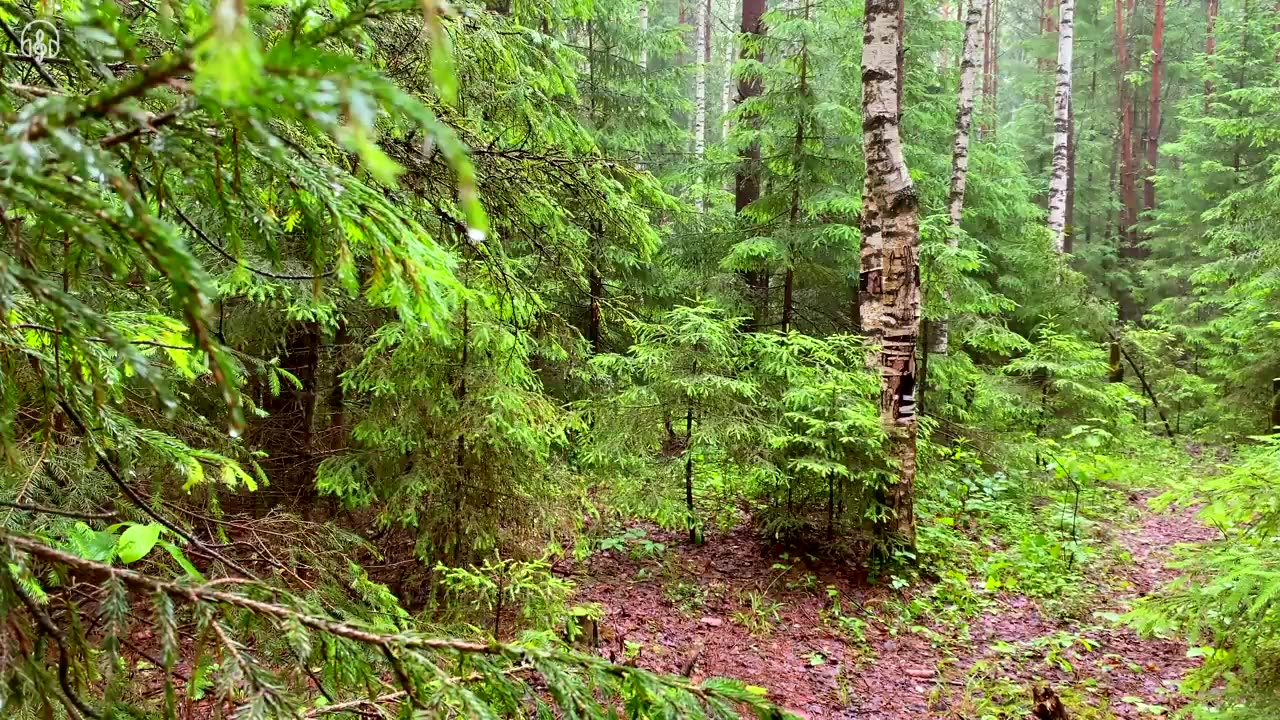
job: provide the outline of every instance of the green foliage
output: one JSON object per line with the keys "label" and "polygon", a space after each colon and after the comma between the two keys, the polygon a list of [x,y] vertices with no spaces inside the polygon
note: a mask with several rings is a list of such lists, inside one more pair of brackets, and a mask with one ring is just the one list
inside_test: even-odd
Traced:
{"label": "green foliage", "polygon": [[1127,619],[1144,633],[1164,635],[1175,632],[1185,636],[1192,647],[1188,654],[1202,659],[1202,664],[1187,681],[1187,689],[1216,717],[1261,718],[1277,712],[1275,666],[1280,640],[1276,632],[1280,603],[1280,583],[1274,539],[1280,531],[1280,498],[1275,489],[1280,474],[1280,436],[1256,437],[1257,445],[1245,449],[1239,460],[1196,484],[1175,489],[1160,498],[1160,505],[1203,502],[1199,517],[1220,530],[1223,537],[1206,544],[1182,548],[1174,565],[1181,574],[1167,589],[1138,603]]}

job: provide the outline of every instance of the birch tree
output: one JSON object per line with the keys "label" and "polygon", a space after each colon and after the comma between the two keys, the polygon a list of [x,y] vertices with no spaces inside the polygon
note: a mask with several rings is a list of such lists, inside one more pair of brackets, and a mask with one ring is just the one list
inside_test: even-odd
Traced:
{"label": "birch tree", "polygon": [[647,2],[640,3],[638,12],[639,28],[642,35],[640,55],[640,65],[642,70],[648,71],[648,58],[647,35],[649,27],[649,6]]}
{"label": "birch tree", "polygon": [[879,527],[882,535],[911,547],[915,541],[913,490],[916,472],[915,355],[920,319],[920,293],[918,251],[917,195],[904,158],[900,129],[900,100],[898,93],[899,4],[905,0],[866,0],[864,44],[862,59],[864,152],[866,176],[864,183],[860,280],[860,318],[862,331],[875,348],[868,360],[881,377],[880,412],[882,426],[887,436],[887,454],[897,465],[898,477],[885,493],[891,516]]}
{"label": "birch tree", "polygon": [[1068,172],[1068,146],[1070,139],[1070,122],[1069,113],[1071,100],[1074,22],[1074,0],[1061,0],[1060,6],[1058,54],[1054,101],[1054,134],[1052,164],[1048,200],[1049,226],[1055,247],[1060,254],[1065,248]]}
{"label": "birch tree", "polygon": [[[734,36],[731,32],[723,43],[724,73],[723,82],[721,90],[721,120],[722,124],[721,135],[721,143],[727,142],[730,131],[730,115],[732,100],[733,70],[735,47]],[[729,0],[729,15],[732,25],[732,19],[737,17],[738,11],[738,0]]]}
{"label": "birch tree", "polygon": [[[948,212],[951,224],[957,228],[961,223],[969,162],[969,152],[977,69],[978,36],[983,17],[983,13],[978,0],[971,0],[965,23],[961,60],[961,75],[957,107],[955,140],[953,148],[951,181],[948,199]],[[931,345],[934,352],[945,354],[949,349],[949,324],[945,319],[938,323]],[[958,245],[958,236],[952,233],[947,241],[953,248]],[[948,299],[944,293],[944,300]]]}

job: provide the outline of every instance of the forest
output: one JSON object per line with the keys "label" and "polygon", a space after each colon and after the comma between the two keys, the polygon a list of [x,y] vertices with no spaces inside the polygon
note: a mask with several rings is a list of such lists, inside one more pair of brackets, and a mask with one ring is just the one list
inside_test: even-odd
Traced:
{"label": "forest", "polygon": [[1236,0],[0,0],[0,717],[18,720],[484,718],[1275,719],[1280,702],[1280,2]]}

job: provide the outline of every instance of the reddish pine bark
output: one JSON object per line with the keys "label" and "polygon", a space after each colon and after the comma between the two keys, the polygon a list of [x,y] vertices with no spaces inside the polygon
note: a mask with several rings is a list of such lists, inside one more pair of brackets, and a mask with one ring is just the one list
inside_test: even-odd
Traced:
{"label": "reddish pine bark", "polygon": [[1124,28],[1124,8],[1118,0],[1115,4],[1115,42],[1117,58],[1117,89],[1120,106],[1120,173],[1119,182],[1123,209],[1121,213],[1121,232],[1125,255],[1133,255],[1136,250],[1132,228],[1137,222],[1137,201],[1135,183],[1133,135],[1133,110],[1130,96],[1124,76],[1128,68],[1128,54],[1127,39]]}

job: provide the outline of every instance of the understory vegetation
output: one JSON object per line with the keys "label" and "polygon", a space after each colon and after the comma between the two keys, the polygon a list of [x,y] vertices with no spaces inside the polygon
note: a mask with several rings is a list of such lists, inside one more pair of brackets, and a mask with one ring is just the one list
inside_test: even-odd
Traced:
{"label": "understory vegetation", "polygon": [[[1187,716],[1255,720],[1280,715],[1280,120],[1280,6],[1250,2],[918,0],[0,0],[0,716],[13,718],[830,717],[896,692],[873,682],[921,678],[914,717],[1043,718],[1061,701],[1078,718]],[[816,701],[786,672],[809,672],[826,694]],[[914,669],[889,656],[905,645],[928,662]]]}

